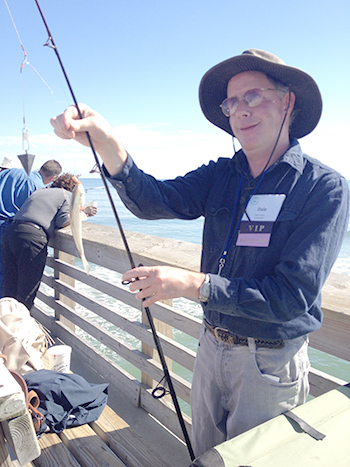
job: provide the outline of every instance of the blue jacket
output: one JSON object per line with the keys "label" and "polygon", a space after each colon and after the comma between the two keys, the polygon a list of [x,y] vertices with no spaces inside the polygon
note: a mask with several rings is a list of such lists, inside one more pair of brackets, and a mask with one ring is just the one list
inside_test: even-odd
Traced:
{"label": "blue jacket", "polygon": [[45,186],[41,174],[37,171],[30,173],[29,178],[24,169],[12,168],[14,169],[7,169],[0,172],[0,191],[1,195],[0,200],[0,220],[11,218],[17,213],[24,202],[36,189],[41,188]]}
{"label": "blue jacket", "polygon": [[39,435],[47,431],[59,433],[68,428],[83,425],[97,420],[101,414],[107,403],[109,384],[98,384],[90,383],[81,376],[77,374],[64,373],[48,370],[38,370],[22,375],[28,387],[28,392],[34,390],[37,394],[40,400],[39,410],[45,418],[37,434]]}
{"label": "blue jacket", "polygon": [[[321,300],[321,289],[338,255],[348,225],[349,211],[349,190],[347,182],[339,173],[303,153],[298,142],[294,140],[288,151],[265,172],[255,194],[285,194],[286,198],[273,226],[269,247],[258,247],[236,246],[237,233],[244,208],[261,178],[252,179],[245,155],[241,150],[232,159],[221,158],[173,180],[159,181],[139,170],[130,156],[123,171],[110,180],[117,190],[124,203],[136,216],[146,219],[174,218],[191,219],[205,216],[201,270],[210,274],[211,284],[210,299],[203,307],[205,317],[209,323],[228,329],[238,335],[266,339],[292,339],[318,329],[322,323]],[[236,200],[237,208],[230,235],[235,232],[229,247],[225,267],[218,276],[218,265],[227,241]]]}

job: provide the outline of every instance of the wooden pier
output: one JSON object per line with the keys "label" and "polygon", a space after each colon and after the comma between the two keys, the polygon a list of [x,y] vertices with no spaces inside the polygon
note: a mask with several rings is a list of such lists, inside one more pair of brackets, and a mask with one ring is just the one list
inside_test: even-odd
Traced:
{"label": "wooden pier", "polygon": [[[109,406],[97,422],[75,429],[65,430],[60,436],[47,434],[40,439],[41,457],[27,465],[47,467],[56,465],[107,466],[189,466],[190,459],[171,400],[167,397],[159,400],[152,397],[152,389],[164,376],[155,351],[152,335],[140,304],[121,282],[120,275],[130,267],[120,236],[117,229],[86,222],[83,227],[85,254],[93,270],[88,276],[75,262],[77,253],[69,228],[59,231],[51,241],[54,254],[48,257],[46,270],[32,315],[49,329],[55,339],[71,346],[73,350],[72,369],[91,382],[110,382]],[[184,411],[184,417],[188,432],[191,433],[190,402],[191,381],[196,347],[201,320],[174,307],[171,302],[154,304],[150,309],[155,319],[164,353],[167,357],[175,390]],[[350,277],[332,273],[323,290],[324,321],[321,330],[310,335],[311,346],[346,360],[350,361],[350,306],[349,301]],[[201,245],[127,232],[127,237],[136,264],[151,265],[168,265],[199,270]],[[346,382],[313,368],[310,374],[311,396],[317,396]],[[178,336],[185,334],[190,345],[186,346]],[[123,307],[135,310],[131,315],[123,313]],[[1,465],[16,465],[7,459],[8,464]]]}

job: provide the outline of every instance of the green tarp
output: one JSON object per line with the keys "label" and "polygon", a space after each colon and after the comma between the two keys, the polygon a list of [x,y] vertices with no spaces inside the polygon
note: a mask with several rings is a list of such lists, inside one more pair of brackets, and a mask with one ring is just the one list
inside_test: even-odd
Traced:
{"label": "green tarp", "polygon": [[350,384],[324,394],[291,411],[325,436],[322,440],[317,440],[302,430],[298,424],[285,416],[281,415],[251,430],[212,449],[195,460],[190,466],[197,467],[350,467]]}

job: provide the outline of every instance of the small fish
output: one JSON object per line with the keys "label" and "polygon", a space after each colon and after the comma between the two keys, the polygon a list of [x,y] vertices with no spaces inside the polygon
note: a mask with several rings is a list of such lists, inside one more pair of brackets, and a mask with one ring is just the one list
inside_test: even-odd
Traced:
{"label": "small fish", "polygon": [[76,246],[81,259],[83,263],[84,269],[88,275],[90,271],[90,268],[85,256],[84,251],[82,237],[82,220],[84,215],[83,211],[85,199],[85,191],[83,185],[77,177],[74,177],[74,181],[76,182],[76,186],[73,190],[72,198],[70,206],[70,224],[73,237]]}

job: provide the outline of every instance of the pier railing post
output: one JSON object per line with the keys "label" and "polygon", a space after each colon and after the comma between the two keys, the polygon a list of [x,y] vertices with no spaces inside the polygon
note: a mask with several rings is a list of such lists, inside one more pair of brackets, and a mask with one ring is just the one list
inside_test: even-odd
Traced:
{"label": "pier railing post", "polygon": [[[68,264],[74,265],[75,261],[75,257],[64,252],[58,249],[54,248],[54,258],[62,261]],[[64,274],[60,272],[54,267],[54,278],[59,280],[73,287],[74,287],[75,283],[75,279]],[[59,300],[63,303],[69,306],[70,308],[75,309],[75,301],[68,298],[64,295],[60,293],[55,289],[54,296],[55,300]],[[64,324],[72,330],[75,331],[75,326],[72,322],[68,320],[63,316],[62,317],[56,309],[55,311],[55,318],[60,320]]]}

